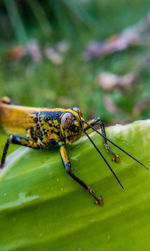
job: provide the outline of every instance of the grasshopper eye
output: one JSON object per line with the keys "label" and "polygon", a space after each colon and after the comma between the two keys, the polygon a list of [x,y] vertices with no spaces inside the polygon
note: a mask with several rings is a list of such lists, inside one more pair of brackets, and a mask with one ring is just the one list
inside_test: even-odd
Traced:
{"label": "grasshopper eye", "polygon": [[76,107],[74,107],[73,110],[79,114],[81,117],[82,115],[82,113],[80,109]]}
{"label": "grasshopper eye", "polygon": [[64,129],[66,129],[70,127],[73,121],[73,119],[72,114],[68,112],[69,113],[65,113],[62,117],[61,120],[61,124]]}

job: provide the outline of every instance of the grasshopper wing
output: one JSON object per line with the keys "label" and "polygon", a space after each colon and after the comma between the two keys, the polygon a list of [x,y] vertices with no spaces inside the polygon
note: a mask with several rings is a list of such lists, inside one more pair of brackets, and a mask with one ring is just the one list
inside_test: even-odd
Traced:
{"label": "grasshopper wing", "polygon": [[7,132],[12,133],[26,133],[27,129],[28,129],[36,125],[37,121],[37,114],[40,108],[36,108],[20,106],[9,104],[7,104],[0,102],[0,123]]}

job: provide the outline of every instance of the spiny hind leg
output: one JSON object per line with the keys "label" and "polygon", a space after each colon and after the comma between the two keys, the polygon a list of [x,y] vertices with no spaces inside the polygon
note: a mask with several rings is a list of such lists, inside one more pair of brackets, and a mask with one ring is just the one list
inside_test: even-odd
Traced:
{"label": "spiny hind leg", "polygon": [[1,168],[3,168],[5,161],[8,150],[10,144],[16,144],[29,147],[36,149],[44,148],[43,147],[43,146],[36,142],[35,142],[31,139],[20,137],[12,135],[10,136],[9,136],[5,144],[1,160],[0,167]]}
{"label": "spiny hind leg", "polygon": [[71,165],[67,154],[65,145],[63,143],[59,143],[60,148],[60,152],[63,164],[64,167],[66,172],[78,183],[83,187],[93,196],[96,201],[96,205],[97,204],[103,205],[103,201],[101,197],[97,197],[94,191],[83,181],[74,174],[71,169]]}
{"label": "spiny hind leg", "polygon": [[[88,121],[88,125],[89,124],[92,126],[99,124],[100,124],[100,127],[102,131],[102,135],[105,137],[103,137],[104,147],[106,148],[107,152],[111,153],[113,157],[113,159],[112,160],[116,162],[119,162],[120,161],[119,156],[119,155],[114,153],[110,148],[110,147],[107,142],[107,139],[105,138],[106,136],[105,127],[103,121],[98,117],[97,117],[93,119]],[[86,130],[90,129],[90,127],[86,124],[85,123],[83,129]]]}

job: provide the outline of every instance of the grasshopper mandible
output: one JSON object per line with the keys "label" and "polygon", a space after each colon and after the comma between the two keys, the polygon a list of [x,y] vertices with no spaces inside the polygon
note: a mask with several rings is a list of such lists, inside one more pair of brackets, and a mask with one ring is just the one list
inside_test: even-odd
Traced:
{"label": "grasshopper mandible", "polygon": [[[85,121],[79,108],[76,107],[67,109],[57,108],[36,108],[14,105],[11,100],[7,97],[0,98],[0,123],[8,132],[13,133],[8,138],[5,144],[0,165],[0,168],[3,168],[5,161],[9,145],[12,144],[16,144],[29,147],[36,149],[48,149],[50,146],[55,145],[59,146],[63,165],[65,170],[68,174],[91,194],[95,199],[97,204],[103,205],[102,197],[97,197],[94,191],[83,181],[75,175],[72,171],[71,164],[68,157],[66,149],[66,144],[71,144],[80,138],[84,134],[85,134],[103,159],[123,189],[122,184],[108,163],[87,132],[87,130],[91,129],[95,131],[103,137],[104,145],[107,151],[111,153],[114,161],[119,162],[119,156],[112,151],[107,143],[107,141],[111,143],[117,147],[122,151],[147,169],[149,169],[128,153],[110,140],[106,136],[105,128],[102,120],[98,117],[95,118],[88,121],[89,122]],[[14,133],[18,133],[22,132],[26,133],[26,138],[18,136],[13,135]],[[98,125],[96,124],[100,124],[101,132],[97,131],[93,126]]]}

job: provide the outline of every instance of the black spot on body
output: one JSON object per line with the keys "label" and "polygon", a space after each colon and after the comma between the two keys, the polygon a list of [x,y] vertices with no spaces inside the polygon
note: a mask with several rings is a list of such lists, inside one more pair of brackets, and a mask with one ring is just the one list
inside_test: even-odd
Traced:
{"label": "black spot on body", "polygon": [[39,122],[36,126],[37,130],[40,129],[40,125]]}
{"label": "black spot on body", "polygon": [[60,137],[61,136],[60,131],[58,131],[54,133]]}
{"label": "black spot on body", "polygon": [[31,127],[30,132],[30,133],[33,138],[33,127]]}
{"label": "black spot on body", "polygon": [[31,113],[33,114],[34,122],[37,123],[38,121],[38,112],[33,112],[35,113]]}
{"label": "black spot on body", "polygon": [[55,145],[57,145],[57,142],[53,139],[51,139],[50,142],[50,144]]}

